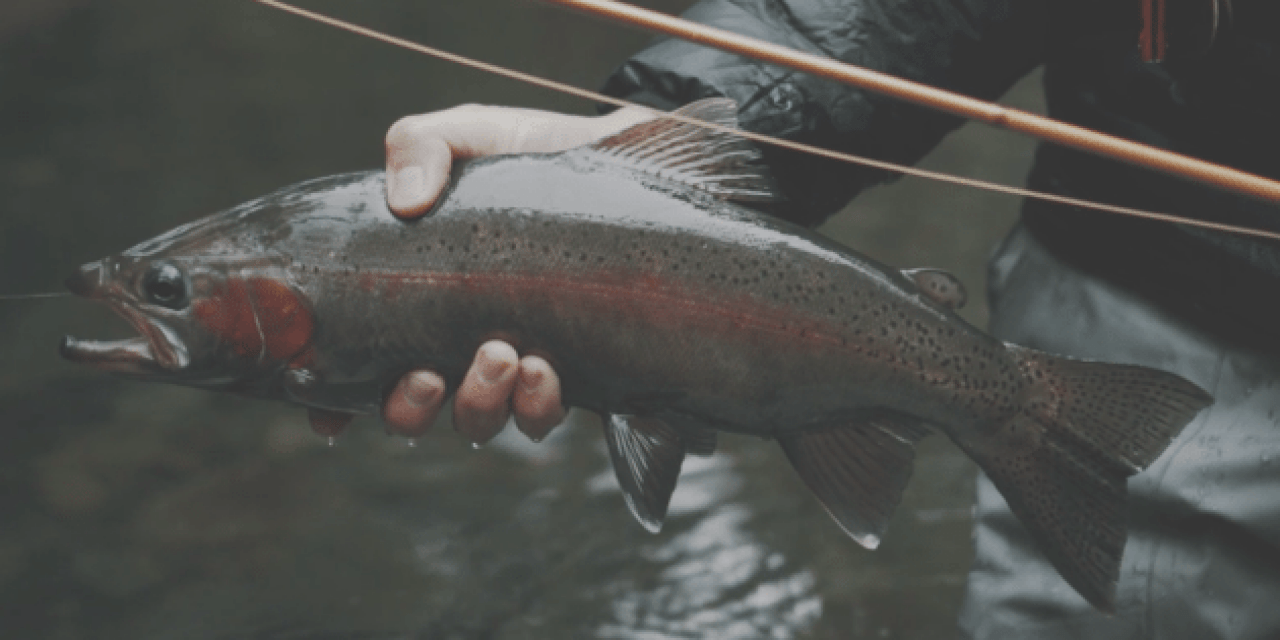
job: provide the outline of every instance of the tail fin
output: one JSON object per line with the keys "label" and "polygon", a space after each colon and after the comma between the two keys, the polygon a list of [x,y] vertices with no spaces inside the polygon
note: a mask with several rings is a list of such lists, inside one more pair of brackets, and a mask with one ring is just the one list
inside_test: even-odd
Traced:
{"label": "tail fin", "polygon": [[1099,610],[1114,611],[1115,587],[1126,537],[1126,479],[1152,464],[1187,423],[1214,400],[1208,393],[1179,376],[1149,368],[1080,361],[1062,358],[1009,344],[1030,387],[1020,412],[998,430],[998,439],[989,447],[976,447],[972,453],[1064,579]]}

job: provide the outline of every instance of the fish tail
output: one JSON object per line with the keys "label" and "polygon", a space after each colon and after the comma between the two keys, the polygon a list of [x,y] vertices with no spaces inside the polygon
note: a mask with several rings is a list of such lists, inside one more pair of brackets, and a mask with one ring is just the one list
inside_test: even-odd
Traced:
{"label": "fish tail", "polygon": [[972,447],[974,456],[1064,579],[1096,608],[1113,613],[1116,585],[1127,532],[1127,478],[1150,465],[1198,412],[1213,402],[1212,397],[1196,385],[1176,375],[1144,367],[1088,362],[1058,357],[1014,345],[1008,345],[1029,384],[1020,395],[1021,406],[1013,417],[997,428],[986,446]]}

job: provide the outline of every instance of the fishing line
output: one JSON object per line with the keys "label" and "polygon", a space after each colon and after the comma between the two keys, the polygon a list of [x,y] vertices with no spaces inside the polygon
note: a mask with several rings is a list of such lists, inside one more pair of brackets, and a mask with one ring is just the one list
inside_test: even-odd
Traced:
{"label": "fishing line", "polygon": [[907,166],[777,138],[663,111],[564,83],[467,57],[386,34],[375,30],[274,0],[253,0],[258,3],[359,35],[411,50],[450,62],[565,94],[615,106],[642,109],[659,117],[740,136],[753,141],[836,160],[951,184],[1093,210],[1250,236],[1280,240],[1280,233],[1242,226],[1199,220],[1182,216],[1085,200]]}
{"label": "fishing line", "polygon": [[61,297],[73,295],[69,292],[49,292],[46,293],[12,294],[0,294],[0,301],[29,299],[48,298]]}

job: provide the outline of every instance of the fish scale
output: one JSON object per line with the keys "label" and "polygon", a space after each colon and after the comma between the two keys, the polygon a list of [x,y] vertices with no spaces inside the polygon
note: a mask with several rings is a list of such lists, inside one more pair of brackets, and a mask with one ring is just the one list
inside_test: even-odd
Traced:
{"label": "fish scale", "polygon": [[[1151,463],[1212,398],[1182,378],[1152,369],[1070,360],[997,341],[953,313],[966,297],[958,280],[935,269],[896,271],[812,232],[742,206],[776,199],[771,181],[748,144],[731,135],[657,120],[564,153],[488,157],[461,165],[433,211],[415,222],[399,222],[386,208],[382,174],[369,172],[309,181],[176,230],[77,272],[67,283],[74,292],[110,304],[136,324],[140,338],[103,344],[67,338],[64,356],[125,375],[296,402],[335,425],[337,414],[376,414],[398,378],[412,369],[435,369],[456,390],[479,345],[495,337],[548,360],[559,374],[565,403],[603,413],[608,449],[628,507],[645,528],[659,531],[685,455],[709,455],[719,431],[776,439],[796,470],[842,529],[865,547],[877,547],[910,476],[916,442],[936,428],[950,437],[986,471],[1065,579],[1098,608],[1111,609],[1124,541],[1125,479]],[[683,114],[732,125],[737,106],[714,98],[685,107]]]}

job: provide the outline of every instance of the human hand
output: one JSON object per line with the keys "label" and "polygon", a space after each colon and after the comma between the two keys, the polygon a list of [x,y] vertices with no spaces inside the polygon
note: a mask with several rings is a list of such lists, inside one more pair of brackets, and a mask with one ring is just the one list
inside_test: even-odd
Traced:
{"label": "human hand", "polygon": [[402,118],[391,127],[386,137],[387,181],[387,199],[391,212],[403,218],[417,218],[429,211],[448,182],[453,161],[496,154],[557,152],[583,145],[652,118],[652,112],[635,108],[621,109],[607,115],[596,117],[576,116],[537,110],[481,105],[464,105],[445,110]]}
{"label": "human hand", "polygon": [[[626,108],[601,117],[575,116],[535,110],[475,105],[466,105],[442,111],[403,118],[391,126],[386,139],[388,204],[395,215],[409,219],[422,216],[430,210],[448,182],[453,160],[508,153],[555,152],[577,147],[652,118],[650,111]],[[454,399],[453,427],[472,443],[485,443],[499,433],[513,412],[519,429],[532,440],[540,441],[565,418],[558,376],[545,359],[535,356],[519,357],[514,347],[496,339],[481,346]],[[404,375],[384,405],[384,417],[391,432],[409,437],[420,436],[433,424],[448,394],[444,379],[436,372],[421,370]]]}

